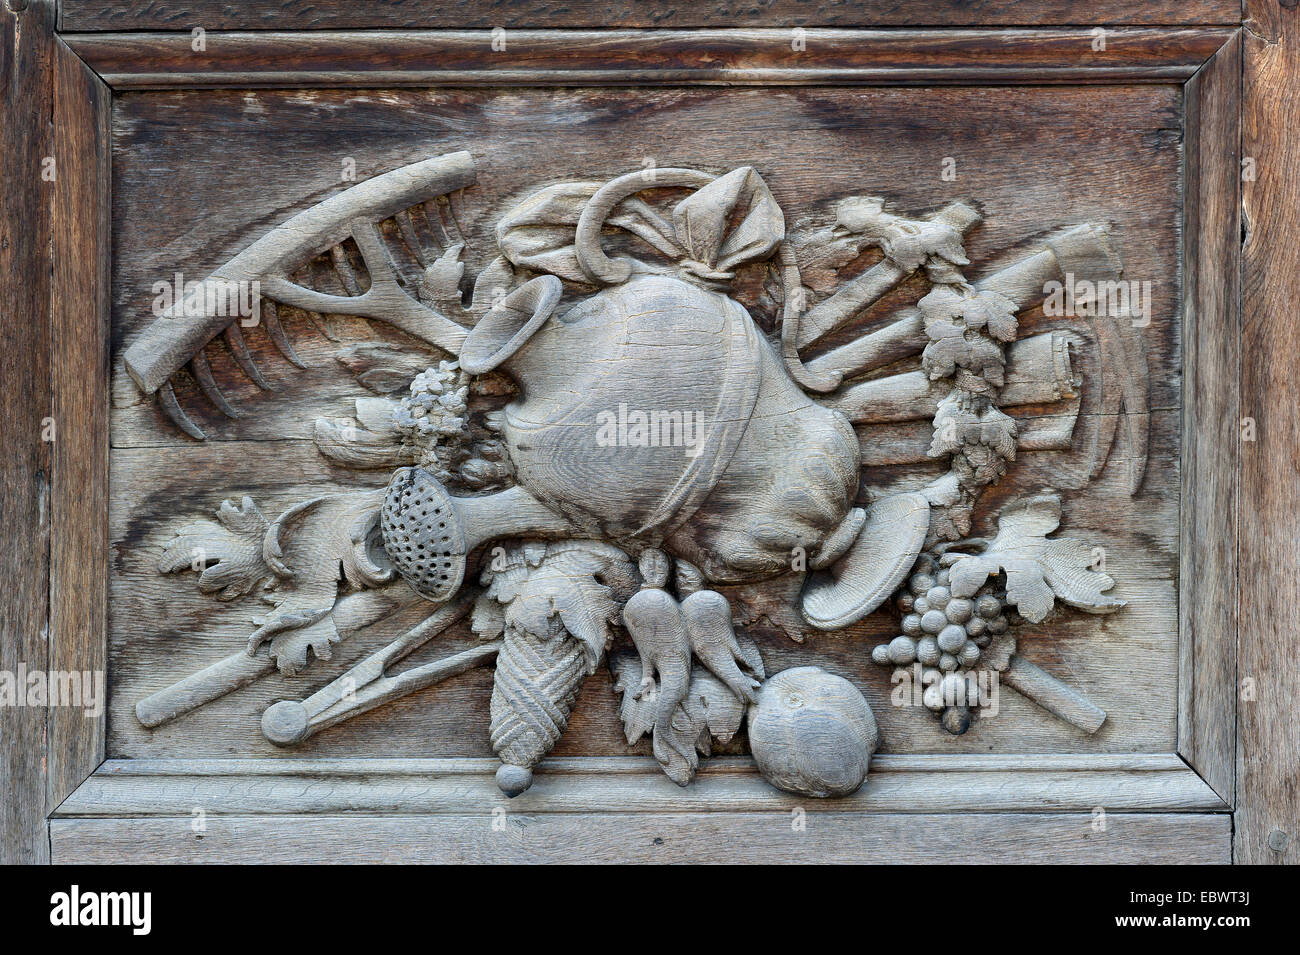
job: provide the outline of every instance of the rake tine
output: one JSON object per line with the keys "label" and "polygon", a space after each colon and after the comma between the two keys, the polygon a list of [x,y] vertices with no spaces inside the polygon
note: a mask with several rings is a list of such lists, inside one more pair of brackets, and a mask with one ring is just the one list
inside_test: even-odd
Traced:
{"label": "rake tine", "polygon": [[233,357],[243,372],[260,388],[264,390],[274,390],[262,375],[252,359],[245,341],[239,327],[238,322],[232,322],[226,329],[225,336]]}
{"label": "rake tine", "polygon": [[341,279],[348,294],[354,296],[361,295],[361,290],[356,275],[348,258],[345,250],[341,244],[336,244],[330,248],[330,253],[333,264]]}
{"label": "rake tine", "polygon": [[267,300],[264,308],[266,329],[272,341],[276,347],[287,360],[300,369],[306,369],[307,365],[297,356],[279,321],[277,308],[274,302]]}
{"label": "rake tine", "polygon": [[204,352],[200,350],[191,360],[190,365],[191,371],[204,394],[219,410],[229,418],[236,419],[240,417],[239,413],[227,400],[218,388],[212,373],[210,365]]}
{"label": "rake tine", "polygon": [[439,204],[436,199],[429,199],[422,206],[425,216],[426,222],[435,241],[439,246],[445,249],[453,243],[445,227],[441,214]]}
{"label": "rake tine", "polygon": [[159,389],[158,393],[161,406],[171,420],[185,433],[197,440],[205,440],[205,434],[186,414],[180,405],[174,391],[172,383],[168,379]]}
{"label": "rake tine", "polygon": [[404,242],[412,252],[421,268],[426,268],[429,264],[426,252],[416,233],[414,225],[409,210],[404,210],[397,213],[394,217]]}
{"label": "rake tine", "polygon": [[467,242],[461,229],[452,204],[450,194],[437,197],[440,213],[445,213],[445,217],[448,223],[448,233],[452,238],[452,244],[459,242],[463,243]]}

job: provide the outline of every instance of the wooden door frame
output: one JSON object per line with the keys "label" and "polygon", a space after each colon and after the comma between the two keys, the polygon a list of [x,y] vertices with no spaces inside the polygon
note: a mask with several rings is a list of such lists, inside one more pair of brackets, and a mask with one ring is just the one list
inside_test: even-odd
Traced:
{"label": "wooden door frame", "polygon": [[[5,55],[24,57],[23,88],[8,89],[9,101],[53,116],[51,127],[5,138],[6,168],[37,168],[50,155],[57,173],[44,191],[5,192],[0,213],[52,239],[8,244],[0,263],[33,280],[14,293],[8,357],[29,356],[23,393],[4,388],[5,420],[54,423],[54,438],[24,430],[7,459],[3,519],[20,537],[5,544],[19,585],[5,598],[3,662],[46,659],[49,670],[104,670],[108,570],[109,118],[113,93],[123,89],[231,86],[545,85],[746,83],[788,85],[1179,82],[1185,87],[1184,397],[1178,749],[1174,754],[1129,756],[880,757],[869,797],[805,807],[821,822],[794,840],[789,815],[804,805],[767,789],[744,763],[721,763],[684,792],[633,760],[557,760],[540,776],[534,806],[511,805],[530,820],[529,848],[493,835],[491,765],[477,760],[105,760],[105,721],[60,708],[0,714],[15,730],[0,757],[0,779],[13,797],[0,820],[0,857],[6,861],[111,860],[142,844],[176,858],[329,858],[332,838],[349,839],[381,859],[559,858],[573,849],[600,858],[708,858],[719,837],[747,847],[733,861],[800,857],[925,859],[937,840],[997,859],[1226,861],[1230,839],[1240,861],[1296,861],[1296,840],[1283,821],[1298,814],[1284,783],[1300,743],[1284,736],[1298,679],[1273,672],[1285,649],[1265,623],[1283,588],[1261,568],[1238,585],[1237,565],[1256,567],[1294,541],[1298,509],[1268,511],[1300,494],[1277,484],[1280,462],[1300,439],[1278,419],[1300,385],[1275,372],[1275,352],[1249,348],[1295,335],[1266,310],[1295,279],[1282,273],[1300,254],[1270,204],[1287,195],[1284,172],[1300,145],[1273,132],[1266,119],[1296,114],[1285,80],[1300,87],[1300,27],[1292,10],[1265,9],[1268,32],[1185,21],[1188,14],[1222,17],[1223,4],[1205,0],[1165,11],[1167,27],[1107,27],[1109,56],[1088,55],[1091,28],[1052,25],[1068,15],[1046,2],[1043,28],[998,28],[998,20],[959,30],[806,29],[806,51],[792,59],[789,28],[629,31],[511,30],[512,69],[499,72],[482,31],[341,31],[288,20],[312,32],[208,32],[198,53],[189,33],[57,33],[52,0],[34,0],[6,18]],[[97,30],[107,9],[130,5],[67,0],[62,26]],[[190,828],[195,805],[224,819],[205,841]],[[566,812],[542,811],[549,775],[565,786]],[[1247,151],[1256,174],[1241,193],[1243,54]],[[930,793],[955,781],[966,795],[958,815]],[[1261,676],[1239,703],[1238,652]],[[1256,617],[1246,611],[1250,588],[1272,588]],[[1251,225],[1242,275],[1239,259],[1242,201]],[[1256,418],[1259,442],[1238,441],[1242,417]],[[946,4],[900,4],[942,22]],[[136,26],[156,27],[167,5],[153,4]],[[286,796],[313,781],[318,794],[306,803]],[[1108,815],[1107,839],[1091,823],[1099,806]],[[398,807],[401,816],[353,815]],[[18,560],[34,539],[38,557]]]}

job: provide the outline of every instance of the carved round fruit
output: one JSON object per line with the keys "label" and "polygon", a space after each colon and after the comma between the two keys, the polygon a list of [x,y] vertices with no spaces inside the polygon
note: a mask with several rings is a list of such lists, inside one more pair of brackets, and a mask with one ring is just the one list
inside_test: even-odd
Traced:
{"label": "carved round fruit", "polygon": [[944,710],[941,717],[941,723],[944,729],[954,735],[962,735],[969,729],[971,718],[969,710],[965,707],[957,706],[951,706]]}
{"label": "carved round fruit", "polygon": [[893,640],[889,645],[889,660],[898,665],[906,665],[912,663],[916,658],[916,643],[910,636],[902,635]]}
{"label": "carved round fruit", "polygon": [[942,655],[937,641],[934,636],[926,636],[917,641],[916,657],[919,662],[927,666],[935,666],[939,661]]}
{"label": "carved round fruit", "polygon": [[974,602],[964,598],[952,598],[943,609],[949,621],[955,624],[965,624],[971,620],[974,610]]}
{"label": "carved round fruit", "polygon": [[923,616],[921,620],[921,628],[925,633],[936,634],[940,633],[949,624],[946,617],[941,610],[929,610]]}
{"label": "carved round fruit", "polygon": [[938,647],[946,653],[956,654],[963,648],[967,640],[966,631],[960,626],[953,624],[948,624],[940,630],[937,636]]}
{"label": "carved round fruit", "polygon": [[954,655],[947,653],[943,653],[938,664],[939,669],[945,672],[950,672],[956,670],[958,666],[958,660]]}
{"label": "carved round fruit", "polygon": [[1001,602],[991,595],[987,594],[979,597],[976,603],[976,613],[981,617],[988,619],[996,617],[1001,613],[1002,607]]}
{"label": "carved round fruit", "polygon": [[960,663],[966,667],[972,667],[979,661],[981,654],[979,646],[974,642],[968,640],[958,655]]}
{"label": "carved round fruit", "polygon": [[921,616],[915,613],[911,613],[903,617],[901,624],[902,633],[914,637],[920,636],[922,632],[921,623]]}
{"label": "carved round fruit", "polygon": [[951,599],[951,594],[949,590],[946,586],[936,586],[926,592],[926,599],[930,607],[939,610],[944,610]]}
{"label": "carved round fruit", "polygon": [[850,682],[816,667],[799,667],[775,673],[759,690],[757,704],[749,709],[748,732],[752,754],[764,778],[772,785],[788,792],[817,797],[848,795],[858,789],[867,776],[870,759],[879,742],[879,731],[866,699]]}
{"label": "carved round fruit", "polygon": [[879,665],[890,665],[891,661],[889,644],[879,644],[873,648],[872,653],[873,661]]}
{"label": "carved round fruit", "polygon": [[909,586],[913,594],[918,597],[923,596],[935,585],[934,579],[931,575],[923,573],[916,573],[910,579]]}

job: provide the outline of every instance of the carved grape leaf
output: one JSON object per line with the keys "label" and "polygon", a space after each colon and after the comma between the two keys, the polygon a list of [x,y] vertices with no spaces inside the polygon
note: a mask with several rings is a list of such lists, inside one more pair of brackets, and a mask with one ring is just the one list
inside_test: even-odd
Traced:
{"label": "carved grape leaf", "polygon": [[1125,602],[1104,595],[1115,583],[1109,575],[1089,569],[1095,560],[1091,547],[1084,541],[1073,538],[1047,539],[1060,525],[1061,501],[1056,494],[1048,492],[1031,497],[1010,506],[1000,514],[998,534],[982,553],[975,555],[946,554],[942,561],[950,569],[950,590],[955,597],[972,597],[990,576],[1005,572],[1007,580],[1007,603],[1013,605],[1027,621],[1036,623],[1044,620],[1058,599],[1069,606],[1092,613],[1110,613],[1124,606]]}
{"label": "carved grape leaf", "polygon": [[[959,367],[965,369],[992,385],[1000,387],[1003,383],[1004,353],[996,343],[981,335],[973,335],[968,337],[945,337],[929,343],[923,352],[922,366],[932,381],[952,377]],[[981,386],[970,390],[987,390]]]}
{"label": "carved grape leaf", "polygon": [[992,290],[977,290],[968,286],[959,288],[941,285],[936,287],[919,301],[917,306],[922,315],[927,333],[932,339],[952,337],[953,329],[985,330],[995,339],[1008,343],[1015,340],[1018,330],[1016,315],[1017,307],[1014,301]]}
{"label": "carved grape leaf", "polygon": [[223,502],[217,513],[217,522],[201,521],[184,526],[166,546],[158,564],[161,574],[187,570],[199,570],[198,587],[204,593],[216,593],[218,599],[226,601],[245,595],[255,588],[275,580],[271,569],[262,559],[262,542],[270,525],[250,497],[244,496],[239,506],[228,500]]}
{"label": "carved grape leaf", "polygon": [[[588,673],[594,673],[612,636],[610,628],[620,617],[623,602],[636,585],[631,562],[621,550],[602,543],[584,541],[526,545],[504,559],[500,570],[490,564],[481,577],[486,589],[476,602],[470,625],[485,640],[500,634],[508,627],[516,627],[536,634],[545,633],[556,616],[566,631],[584,644]],[[499,613],[490,606],[493,602],[501,609]]]}

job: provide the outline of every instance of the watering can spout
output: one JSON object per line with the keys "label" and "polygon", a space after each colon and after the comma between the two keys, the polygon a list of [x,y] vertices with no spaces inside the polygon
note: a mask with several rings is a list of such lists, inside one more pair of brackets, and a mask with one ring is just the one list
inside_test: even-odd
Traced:
{"label": "watering can spout", "polygon": [[460,368],[472,375],[479,375],[503,366],[522,385],[526,383],[517,379],[521,371],[509,362],[548,320],[554,312],[562,293],[562,283],[554,275],[543,275],[528,281],[496,303],[470,332],[459,353]]}

